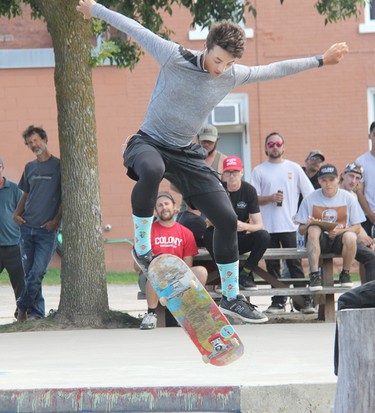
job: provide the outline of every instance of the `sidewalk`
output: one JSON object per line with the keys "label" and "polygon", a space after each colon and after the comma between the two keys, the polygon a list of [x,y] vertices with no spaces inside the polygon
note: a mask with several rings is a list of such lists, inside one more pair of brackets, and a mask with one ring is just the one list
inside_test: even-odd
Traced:
{"label": "sidewalk", "polygon": [[[331,323],[286,323],[280,324],[238,325],[237,330],[245,346],[245,354],[240,360],[226,367],[216,367],[204,364],[199,354],[181,328],[161,328],[151,331],[142,331],[135,329],[60,331],[53,332],[12,333],[0,335],[0,412],[97,412],[154,411],[230,411],[260,413],[302,413],[306,412],[329,413],[334,400],[336,379],[333,373],[333,342],[335,325]],[[136,316],[144,313],[146,305],[145,300],[135,300],[138,286],[108,285],[110,308],[129,312]],[[12,321],[11,315],[14,310],[14,299],[10,288],[0,286],[0,305],[1,323]],[[45,286],[46,309],[57,308],[59,299],[59,288]],[[256,302],[263,311],[269,304],[269,297],[256,297],[264,302]]]}

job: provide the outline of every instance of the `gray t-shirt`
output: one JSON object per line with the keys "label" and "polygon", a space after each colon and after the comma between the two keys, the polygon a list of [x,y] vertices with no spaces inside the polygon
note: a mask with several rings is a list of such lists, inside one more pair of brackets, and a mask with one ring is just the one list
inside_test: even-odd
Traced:
{"label": "gray t-shirt", "polygon": [[0,190],[0,246],[12,246],[18,244],[20,235],[19,230],[19,226],[14,222],[13,217],[14,212],[20,199],[22,195],[22,191],[18,188],[16,184],[6,179],[4,185]]}
{"label": "gray t-shirt", "polygon": [[22,216],[26,221],[26,225],[33,227],[38,227],[55,218],[61,203],[61,183],[60,160],[52,155],[47,161],[43,162],[35,160],[26,164],[25,169],[18,186],[22,190],[28,194]]}
{"label": "gray t-shirt", "polygon": [[320,220],[338,223],[338,228],[346,228],[365,221],[365,217],[358,201],[354,196],[347,191],[339,188],[335,196],[331,197],[324,196],[322,189],[318,189],[303,199],[296,216],[295,221],[302,224],[306,224],[309,217],[313,217]]}
{"label": "gray t-shirt", "polygon": [[91,10],[92,15],[105,21],[119,30],[128,34],[160,64],[160,70],[157,82],[154,88],[144,120],[141,126],[141,130],[157,141],[167,146],[182,147],[187,146],[198,132],[210,113],[224,97],[235,88],[242,85],[279,78],[290,75],[309,69],[318,67],[318,61],[315,57],[287,60],[266,65],[253,67],[236,64],[226,71],[219,77],[214,78],[202,69],[201,64],[202,51],[195,51],[187,49],[171,41],[165,40],[130,18],[110,10],[99,4],[95,4]]}

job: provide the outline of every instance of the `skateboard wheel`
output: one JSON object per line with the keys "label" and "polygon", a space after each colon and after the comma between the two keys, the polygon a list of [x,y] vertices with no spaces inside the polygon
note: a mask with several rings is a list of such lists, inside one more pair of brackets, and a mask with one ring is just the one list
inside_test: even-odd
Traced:
{"label": "skateboard wheel", "polygon": [[203,362],[206,364],[208,364],[210,360],[208,356],[207,355],[203,355],[202,358]]}
{"label": "skateboard wheel", "polygon": [[160,300],[160,304],[163,306],[166,306],[168,302],[168,300],[164,297],[160,297],[159,302]]}
{"label": "skateboard wheel", "polygon": [[237,338],[235,338],[231,340],[231,342],[234,347],[238,347],[239,346],[239,342]]}
{"label": "skateboard wheel", "polygon": [[190,283],[190,287],[194,289],[196,289],[198,286],[195,280],[191,280]]}

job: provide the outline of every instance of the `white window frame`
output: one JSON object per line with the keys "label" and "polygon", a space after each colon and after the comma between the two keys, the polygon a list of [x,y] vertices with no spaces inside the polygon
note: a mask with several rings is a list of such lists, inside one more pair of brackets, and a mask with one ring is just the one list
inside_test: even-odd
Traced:
{"label": "white window frame", "polygon": [[364,23],[360,24],[359,27],[359,33],[365,34],[368,33],[375,33],[375,19],[371,19],[370,12],[371,3],[373,8],[375,8],[375,0],[368,0],[368,1],[365,6],[364,11]]}

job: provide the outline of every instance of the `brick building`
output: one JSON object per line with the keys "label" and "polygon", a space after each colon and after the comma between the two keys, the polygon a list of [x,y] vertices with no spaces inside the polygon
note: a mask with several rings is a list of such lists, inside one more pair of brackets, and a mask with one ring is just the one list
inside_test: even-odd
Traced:
{"label": "brick building", "polygon": [[[253,1],[258,13],[257,20],[249,15],[246,22],[247,50],[240,63],[247,65],[267,64],[277,60],[314,55],[323,52],[334,42],[347,41],[351,53],[337,66],[311,70],[289,78],[242,87],[226,98],[208,119],[218,127],[220,135],[219,149],[228,154],[241,155],[245,165],[245,177],[249,179],[252,168],[266,159],[263,148],[264,137],[271,131],[279,131],[286,138],[286,158],[303,164],[306,154],[312,149],[319,148],[326,156],[326,160],[335,164],[339,169],[368,149],[368,124],[375,119],[375,17],[368,5],[359,18],[324,26],[324,19],[314,9],[315,1],[288,0],[282,7],[279,0]],[[53,73],[54,60],[51,40],[43,22],[29,19],[29,10],[25,8],[25,16],[9,20],[0,18],[0,157],[5,161],[5,176],[18,182],[25,163],[33,158],[23,143],[20,133],[30,124],[42,125],[50,136],[49,147],[58,156],[57,119]],[[143,117],[159,68],[148,55],[144,55],[134,71],[109,67],[94,68],[93,77],[96,101],[97,131],[103,219],[103,226],[110,224],[113,230],[104,233],[106,238],[114,240],[132,238],[130,193],[134,183],[126,177],[122,162],[121,146],[126,137],[137,131]],[[191,49],[203,49],[205,33],[190,27],[191,17],[186,10],[175,8],[173,18],[166,17],[166,25],[174,31],[172,39]],[[132,268],[128,243],[106,243],[106,261],[108,269],[123,270]]]}

